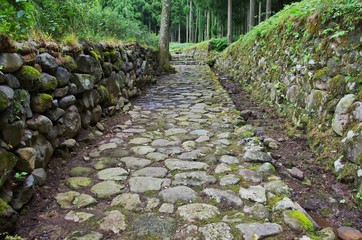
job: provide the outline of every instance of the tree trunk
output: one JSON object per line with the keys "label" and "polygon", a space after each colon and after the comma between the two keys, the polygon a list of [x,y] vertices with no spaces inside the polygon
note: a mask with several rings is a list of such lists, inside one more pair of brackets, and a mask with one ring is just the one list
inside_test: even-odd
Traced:
{"label": "tree trunk", "polygon": [[181,43],[181,16],[180,19],[178,31],[178,42]]}
{"label": "tree trunk", "polygon": [[271,10],[272,6],[272,0],[267,0],[266,5],[266,19],[270,18],[272,9]]}
{"label": "tree trunk", "polygon": [[194,38],[194,42],[197,43],[198,33],[197,35],[198,31],[198,12],[197,10],[196,15],[195,27]]}
{"label": "tree trunk", "polygon": [[174,71],[169,61],[169,40],[170,26],[171,4],[171,0],[162,0],[162,4],[161,23],[160,32],[159,53],[159,61],[160,65],[166,73],[167,72]]}
{"label": "tree trunk", "polygon": [[255,0],[250,0],[250,8],[249,23],[249,32],[255,25]]}
{"label": "tree trunk", "polygon": [[261,1],[259,1],[259,5],[258,20],[258,24],[260,24],[262,19],[261,16],[262,18],[262,6]]}
{"label": "tree trunk", "polygon": [[189,19],[188,21],[189,18],[187,14],[186,17],[186,37],[185,42],[188,43],[189,41],[189,21],[188,23]]}
{"label": "tree trunk", "polygon": [[207,27],[206,34],[206,39],[209,40],[210,40],[210,21],[211,17],[210,10],[209,8],[207,11],[207,25],[206,29]]}
{"label": "tree trunk", "polygon": [[227,26],[228,24],[227,36],[229,44],[233,43],[232,42],[232,0],[228,0],[228,19]]}
{"label": "tree trunk", "polygon": [[246,13],[246,21],[245,32],[246,34],[249,30],[250,20],[250,4],[247,4]]}
{"label": "tree trunk", "polygon": [[189,36],[190,42],[193,41],[192,27],[193,23],[192,18],[193,20],[193,12],[192,5],[192,1],[190,1],[190,7],[189,22]]}

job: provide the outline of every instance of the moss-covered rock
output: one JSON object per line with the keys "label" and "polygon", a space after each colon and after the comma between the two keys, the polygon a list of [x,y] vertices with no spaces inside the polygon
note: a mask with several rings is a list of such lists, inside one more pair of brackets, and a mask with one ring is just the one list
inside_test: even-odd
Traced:
{"label": "moss-covered rock", "polygon": [[3,185],[10,175],[18,160],[18,159],[14,154],[9,152],[4,149],[0,148],[0,187]]}
{"label": "moss-covered rock", "polygon": [[301,231],[314,232],[314,228],[313,223],[309,220],[307,216],[301,212],[297,210],[293,210],[289,211],[285,211],[283,215],[284,215],[284,220],[287,225],[294,230],[299,231]]}
{"label": "moss-covered rock", "polygon": [[65,68],[69,70],[70,72],[74,72],[77,68],[77,65],[75,61],[71,56],[67,55],[65,56],[64,56],[63,60],[63,64]]}
{"label": "moss-covered rock", "polygon": [[15,53],[0,53],[0,66],[2,66],[2,67],[1,71],[5,73],[11,73],[16,71],[19,69],[23,66],[23,59],[19,54]]}
{"label": "moss-covered rock", "polygon": [[42,113],[51,108],[52,104],[53,98],[52,96],[48,94],[42,93],[43,94],[39,94],[32,97],[31,102],[31,106],[34,112],[38,113]]}
{"label": "moss-covered rock", "polygon": [[2,233],[6,232],[11,233],[15,230],[16,226],[16,223],[19,217],[18,213],[13,210],[1,197],[0,199],[0,233]]}
{"label": "moss-covered rock", "polygon": [[50,91],[55,90],[58,84],[58,83],[57,79],[53,76],[50,75],[46,73],[42,73],[43,79],[42,77],[41,83],[40,90],[46,92]]}
{"label": "moss-covered rock", "polygon": [[99,102],[101,103],[105,101],[109,93],[108,92],[107,88],[103,85],[98,85],[96,89],[98,92],[100,96],[100,100]]}
{"label": "moss-covered rock", "polygon": [[11,102],[9,98],[8,98],[6,94],[0,91],[0,112],[4,111],[6,109],[10,106]]}
{"label": "moss-covered rock", "polygon": [[328,86],[327,90],[335,97],[341,96],[344,95],[345,91],[345,86],[346,82],[345,77],[339,74],[334,77],[328,82]]}
{"label": "moss-covered rock", "polygon": [[21,88],[23,88],[27,90],[32,91],[38,90],[41,86],[41,81],[43,77],[41,73],[36,69],[30,66],[23,66],[20,70],[16,72],[16,76],[18,79],[20,83]]}

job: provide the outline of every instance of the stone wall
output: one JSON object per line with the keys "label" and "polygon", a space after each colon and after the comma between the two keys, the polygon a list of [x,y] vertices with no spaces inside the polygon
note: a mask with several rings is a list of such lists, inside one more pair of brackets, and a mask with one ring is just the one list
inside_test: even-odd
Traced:
{"label": "stone wall", "polygon": [[21,209],[32,197],[34,186],[44,184],[46,176],[45,170],[51,157],[56,149],[65,149],[73,147],[78,142],[86,142],[95,138],[97,133],[89,130],[98,123],[103,116],[111,115],[122,109],[129,101],[133,97],[141,94],[141,88],[155,81],[154,76],[160,72],[158,65],[156,52],[136,44],[114,45],[102,42],[94,44],[85,42],[71,46],[62,46],[53,42],[46,43],[26,42],[20,43],[12,42],[0,46],[0,233],[14,230],[14,223],[17,219],[16,211]]}
{"label": "stone wall", "polygon": [[[215,67],[222,72],[232,77],[236,81],[238,81],[258,99],[275,106],[293,121],[294,125],[307,131],[310,145],[318,155],[318,161],[334,171],[339,179],[345,181],[356,181],[357,186],[362,194],[362,86],[362,32],[361,23],[349,27],[348,32],[343,23],[343,15],[338,18],[325,16],[323,17],[328,20],[322,21],[322,16],[317,13],[308,17],[298,18],[286,18],[285,22],[267,31],[266,25],[256,29],[248,35],[229,47],[226,51],[217,56]],[[339,33],[332,30],[339,29]]]}

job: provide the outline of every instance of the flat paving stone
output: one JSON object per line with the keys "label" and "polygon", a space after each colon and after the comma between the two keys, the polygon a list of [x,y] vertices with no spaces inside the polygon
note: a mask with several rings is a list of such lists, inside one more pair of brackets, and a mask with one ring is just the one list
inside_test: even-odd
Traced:
{"label": "flat paving stone", "polygon": [[172,187],[162,190],[159,194],[159,195],[164,202],[172,203],[176,203],[178,201],[189,203],[195,201],[199,199],[197,192],[190,188],[185,186],[175,186],[177,187]]}
{"label": "flat paving stone", "polygon": [[73,232],[72,234],[65,238],[65,240],[101,240],[103,238],[103,234],[98,232],[92,231],[75,231],[77,232]]}
{"label": "flat paving stone", "polygon": [[148,154],[147,153],[146,158],[151,160],[154,161],[158,162],[164,160],[168,158],[168,155],[163,154],[158,152],[153,152]]}
{"label": "flat paving stone", "polygon": [[206,240],[230,240],[234,239],[234,237],[231,233],[231,228],[228,224],[221,222],[219,223],[214,223],[208,224],[202,227],[201,226],[199,231],[203,234],[203,235]]}
{"label": "flat paving stone", "polygon": [[148,191],[159,191],[164,187],[170,186],[172,180],[168,179],[163,179],[148,177],[132,177],[129,179],[130,191],[140,193]]}
{"label": "flat paving stone", "polygon": [[147,167],[136,171],[131,174],[132,177],[153,177],[162,178],[166,176],[168,171],[166,168],[158,167]]}
{"label": "flat paving stone", "polygon": [[131,144],[140,145],[146,144],[151,142],[152,140],[148,138],[133,138],[135,139],[131,139],[129,143]]}
{"label": "flat paving stone", "polygon": [[174,234],[176,230],[176,220],[173,218],[155,214],[143,214],[138,216],[132,221],[131,225],[131,229],[133,236],[139,237],[135,239],[149,238],[150,236],[154,237],[158,239],[171,239]]}
{"label": "flat paving stone", "polygon": [[116,181],[103,181],[95,185],[91,188],[91,192],[95,194],[97,197],[102,198],[106,198],[117,195],[118,194],[122,192],[122,191],[125,187],[125,185],[117,183]]}
{"label": "flat paving stone", "polygon": [[105,213],[106,216],[102,219],[99,222],[99,228],[102,230],[109,232],[113,232],[114,234],[118,234],[126,229],[127,226],[125,220],[125,215],[121,213],[121,212],[117,210],[113,210]]}
{"label": "flat paving stone", "polygon": [[97,177],[101,180],[113,180],[117,181],[124,180],[127,178],[128,173],[125,169],[118,167],[114,168],[110,168],[104,169],[100,171],[97,173]]}
{"label": "flat paving stone", "polygon": [[132,147],[131,150],[133,153],[140,155],[145,155],[153,152],[157,150],[156,149],[152,147],[148,146],[135,146],[137,147]]}
{"label": "flat paving stone", "polygon": [[111,205],[112,206],[122,206],[124,209],[129,210],[136,210],[140,208],[142,203],[138,194],[128,193],[124,193],[122,194],[117,196],[112,200]]}
{"label": "flat paving stone", "polygon": [[78,192],[73,191],[69,191],[69,192],[62,193],[58,193],[55,198],[57,202],[63,210],[64,209],[77,209],[89,206],[90,205],[96,204],[98,202],[91,196],[86,194],[82,194]]}
{"label": "flat paving stone", "polygon": [[228,175],[221,177],[219,181],[220,186],[227,186],[234,185],[240,182],[241,181],[240,178],[239,178],[234,174],[228,174]]}
{"label": "flat paving stone", "polygon": [[152,162],[151,160],[147,159],[138,158],[134,157],[123,157],[125,158],[121,158],[120,161],[126,164],[127,169],[133,169],[133,170],[142,168],[147,166],[151,164]]}
{"label": "flat paving stone", "polygon": [[266,189],[261,186],[250,186],[248,189],[241,187],[239,191],[239,194],[242,199],[245,199],[260,203],[265,203],[266,201]]}
{"label": "flat paving stone", "polygon": [[91,178],[85,177],[69,177],[65,182],[65,183],[70,189],[75,190],[80,189],[91,186],[93,184],[93,180]]}
{"label": "flat paving stone", "polygon": [[207,172],[201,171],[197,171],[193,172],[189,172],[179,173],[175,174],[172,183],[172,185],[176,185],[195,186],[200,186],[202,185],[215,183],[217,181],[215,177],[206,173]]}
{"label": "flat paving stone", "polygon": [[165,136],[170,136],[174,135],[183,134],[187,133],[187,130],[182,128],[172,128],[174,129],[169,129],[165,131]]}
{"label": "flat paving stone", "polygon": [[231,208],[233,209],[237,208],[241,208],[243,207],[243,203],[242,201],[233,191],[229,190],[224,190],[211,188],[207,188],[202,191],[202,195],[203,194],[210,199],[215,199],[218,204],[224,208]]}
{"label": "flat paving stone", "polygon": [[99,151],[104,151],[104,150],[117,148],[117,144],[115,143],[105,143],[107,144],[103,144],[98,147]]}
{"label": "flat paving stone", "polygon": [[264,239],[264,238],[272,236],[277,235],[282,232],[282,227],[279,225],[275,223],[247,223],[243,224],[240,224],[235,227],[240,231],[243,236],[244,240]]}
{"label": "flat paving stone", "polygon": [[94,214],[83,212],[76,212],[72,210],[65,216],[65,218],[64,219],[69,221],[78,222],[82,222],[86,221],[91,218],[95,216]]}
{"label": "flat paving stone", "polygon": [[221,163],[232,164],[239,164],[239,162],[238,158],[233,156],[227,155],[223,155],[222,157],[221,155],[220,161]]}
{"label": "flat paving stone", "polygon": [[101,170],[105,168],[111,167],[117,165],[119,162],[119,160],[115,158],[111,158],[105,157],[104,158],[100,158],[95,160],[93,166],[96,170]]}
{"label": "flat paving stone", "polygon": [[158,139],[154,140],[151,144],[151,146],[156,147],[162,147],[173,146],[178,144],[179,143],[175,141],[171,141],[164,139]]}
{"label": "flat paving stone", "polygon": [[220,214],[220,213],[217,207],[210,205],[202,203],[195,203],[191,204],[185,205],[178,207],[177,213],[186,221],[189,222],[200,220],[206,220],[214,217]]}
{"label": "flat paving stone", "polygon": [[185,161],[174,159],[167,159],[164,163],[167,168],[172,171],[173,170],[183,170],[181,171],[190,170],[207,170],[209,166],[209,165],[203,162],[189,161]]}

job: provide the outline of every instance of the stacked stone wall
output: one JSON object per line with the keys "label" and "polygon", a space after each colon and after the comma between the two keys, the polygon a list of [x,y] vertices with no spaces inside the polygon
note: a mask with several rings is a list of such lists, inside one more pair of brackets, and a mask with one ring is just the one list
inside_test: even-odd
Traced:
{"label": "stacked stone wall", "polygon": [[75,144],[95,139],[100,132],[94,131],[96,124],[100,129],[99,122],[102,117],[111,115],[123,109],[129,102],[131,98],[140,95],[143,87],[155,81],[155,77],[160,71],[157,61],[157,52],[141,46],[137,43],[117,45],[101,42],[93,44],[85,42],[71,46],[62,46],[57,43],[51,42],[47,43],[27,42],[19,43],[13,42],[0,47],[0,232],[12,231],[17,218],[17,212],[31,199],[35,185],[44,185],[46,176],[45,170],[54,152],[58,149],[71,149]]}

